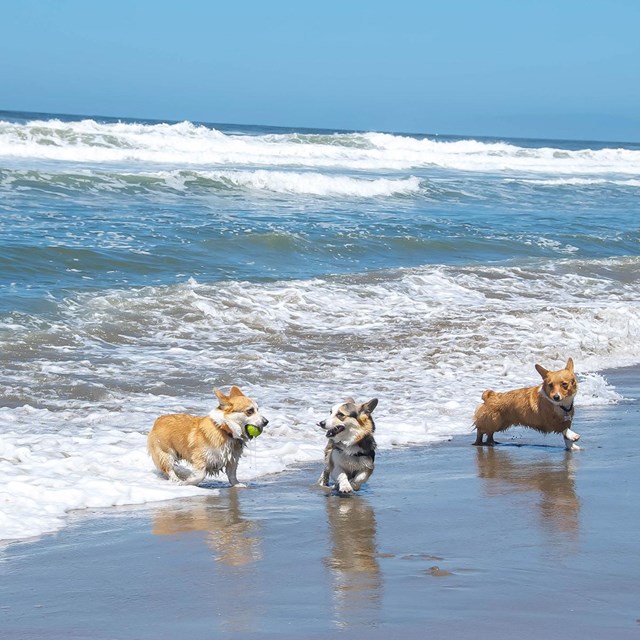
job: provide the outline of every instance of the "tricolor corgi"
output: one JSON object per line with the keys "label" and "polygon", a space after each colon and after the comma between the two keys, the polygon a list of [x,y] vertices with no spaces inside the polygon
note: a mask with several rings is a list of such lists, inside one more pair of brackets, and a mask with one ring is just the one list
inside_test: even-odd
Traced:
{"label": "tricolor corgi", "polygon": [[320,421],[317,425],[326,430],[326,436],[329,440],[325,449],[324,468],[317,484],[328,486],[330,478],[335,481],[337,490],[341,493],[350,493],[358,490],[369,479],[374,469],[376,445],[374,437],[375,425],[371,415],[378,403],[376,398],[361,404],[356,404],[352,398],[348,398],[345,402],[332,407],[329,419]]}

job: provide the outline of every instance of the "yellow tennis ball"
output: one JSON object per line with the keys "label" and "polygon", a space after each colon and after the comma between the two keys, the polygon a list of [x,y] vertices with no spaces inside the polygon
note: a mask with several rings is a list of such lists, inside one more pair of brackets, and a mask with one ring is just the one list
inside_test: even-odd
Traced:
{"label": "yellow tennis ball", "polygon": [[262,431],[262,429],[254,425],[248,424],[246,427],[247,434],[248,434],[250,438],[255,438],[261,435]]}

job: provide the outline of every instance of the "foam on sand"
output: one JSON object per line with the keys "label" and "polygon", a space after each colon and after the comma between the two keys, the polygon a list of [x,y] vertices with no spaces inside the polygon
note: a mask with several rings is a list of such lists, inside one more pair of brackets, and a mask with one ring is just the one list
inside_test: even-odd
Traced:
{"label": "foam on sand", "polygon": [[[377,396],[376,434],[381,450],[394,446],[438,442],[457,434],[470,434],[472,413],[484,388],[508,389],[538,383],[534,362],[552,368],[574,357],[579,380],[576,426],[579,432],[580,406],[616,402],[621,398],[597,371],[640,362],[640,295],[637,258],[589,262],[570,260],[536,264],[531,268],[498,266],[481,268],[436,266],[329,278],[265,283],[229,282],[217,286],[190,281],[180,285],[81,294],[59,302],[56,315],[48,320],[37,317],[7,318],[0,328],[1,383],[5,386],[8,405],[0,410],[0,539],[26,538],[62,527],[69,510],[169,499],[210,490],[173,485],[158,477],[146,452],[146,435],[158,414],[184,411],[204,415],[216,404],[210,387],[236,384],[259,403],[270,424],[240,461],[238,476],[241,481],[253,481],[301,462],[320,461],[325,438],[315,424],[327,414],[331,405],[351,394],[360,402]],[[583,432],[582,446],[588,447],[589,435]]]}

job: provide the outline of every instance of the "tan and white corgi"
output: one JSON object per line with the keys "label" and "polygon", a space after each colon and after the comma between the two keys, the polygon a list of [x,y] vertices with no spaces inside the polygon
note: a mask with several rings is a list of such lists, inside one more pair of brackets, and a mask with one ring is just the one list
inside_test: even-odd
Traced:
{"label": "tan and white corgi", "polygon": [[[207,475],[215,475],[224,470],[231,485],[239,485],[236,475],[238,462],[247,441],[252,437],[246,427],[253,425],[260,433],[269,421],[261,416],[257,404],[249,398],[236,386],[232,386],[228,396],[215,388],[214,392],[219,401],[219,407],[211,411],[208,416],[195,416],[187,414],[172,414],[160,416],[155,422],[148,436],[148,450],[157,468],[171,480],[184,484],[196,485],[202,482]],[[191,471],[179,465],[180,460],[190,464],[193,470]]]}
{"label": "tan and white corgi", "polygon": [[[569,358],[564,368],[557,371],[550,371],[538,364],[534,365],[543,380],[541,385],[504,392],[486,391],[482,394],[483,403],[477,407],[474,417],[474,424],[477,431],[475,445],[495,445],[494,434],[515,425],[530,427],[543,433],[562,433],[566,450],[579,449],[575,443],[581,436],[570,429],[574,414],[574,401],[577,391],[577,382],[575,377],[573,360]],[[486,433],[486,442],[482,439]]]}
{"label": "tan and white corgi", "polygon": [[325,448],[324,469],[317,483],[327,487],[331,478],[335,481],[337,490],[342,493],[350,493],[358,490],[369,479],[374,469],[376,445],[374,437],[375,425],[371,415],[378,403],[376,398],[361,404],[356,404],[352,398],[348,398],[345,402],[332,407],[329,419],[320,421],[317,425],[326,430],[326,435],[329,440]]}

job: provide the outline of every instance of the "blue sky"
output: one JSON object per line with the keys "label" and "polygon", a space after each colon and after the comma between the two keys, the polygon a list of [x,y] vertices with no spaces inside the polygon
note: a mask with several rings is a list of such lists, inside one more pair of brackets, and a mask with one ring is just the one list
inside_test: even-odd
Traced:
{"label": "blue sky", "polygon": [[633,0],[488,0],[392,1],[370,0],[236,0],[225,2],[198,0],[108,0],[17,0],[2,3],[0,15],[0,109],[231,123],[262,124],[451,134],[640,141],[640,2]]}

